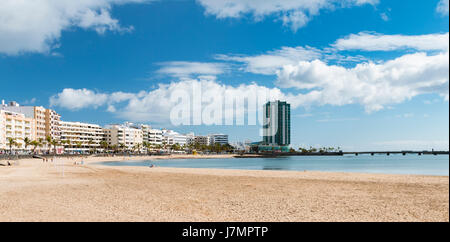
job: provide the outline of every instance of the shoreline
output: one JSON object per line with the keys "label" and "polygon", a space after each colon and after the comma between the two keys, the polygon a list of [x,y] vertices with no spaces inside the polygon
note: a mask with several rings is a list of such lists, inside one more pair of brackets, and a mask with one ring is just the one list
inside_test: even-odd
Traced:
{"label": "shoreline", "polygon": [[[168,154],[170,155],[147,156],[149,155],[133,156],[79,156],[67,157],[55,156],[55,162],[58,165],[81,165],[82,161],[84,166],[115,167],[125,167],[146,168],[146,166],[121,165],[117,166],[103,165],[102,162],[116,162],[139,161],[165,160],[184,159],[242,159],[242,157],[238,157],[234,154],[206,155],[179,154]],[[448,179],[448,175],[413,174],[405,174],[365,172],[337,171],[305,170],[270,170],[248,169],[236,169],[218,168],[188,167],[184,168],[178,167],[152,167],[155,168],[179,169],[206,170],[224,170],[237,172],[242,171],[263,171],[261,172],[269,171],[278,172],[276,171],[285,172],[312,172],[330,174],[336,173],[352,175],[353,174],[377,175],[396,176],[415,176],[422,177],[420,176],[433,177],[444,177]],[[49,157],[47,163],[38,158],[9,160],[11,167],[29,166],[33,166],[41,164],[54,164]],[[0,167],[8,167],[5,160],[0,160]],[[247,155],[250,156],[244,158],[262,158],[258,155]]]}
{"label": "shoreline", "polygon": [[[91,155],[81,156],[73,156],[69,157],[63,156],[54,156],[54,159],[59,162],[70,164],[74,162],[78,162],[83,161],[87,165],[91,165],[100,162],[105,162],[109,161],[113,162],[126,161],[152,160],[160,160],[183,159],[213,159],[217,158],[226,159],[230,159],[235,158],[233,154],[207,155],[201,155],[179,154],[169,154],[171,155],[166,155],[150,156],[146,155],[138,156],[95,156]],[[24,163],[46,163],[40,158],[25,158],[27,159],[7,160],[0,160],[0,164],[4,164],[8,161],[13,165],[11,166],[20,165]],[[49,163],[51,163],[52,157],[51,156],[47,157]]]}

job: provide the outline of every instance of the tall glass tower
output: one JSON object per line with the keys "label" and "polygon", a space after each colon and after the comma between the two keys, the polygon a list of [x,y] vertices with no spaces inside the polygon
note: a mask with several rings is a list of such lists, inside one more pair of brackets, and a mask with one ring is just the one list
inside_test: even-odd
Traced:
{"label": "tall glass tower", "polygon": [[291,124],[290,119],[290,105],[286,102],[277,100],[279,101],[270,102],[266,103],[264,107],[263,116],[264,123],[263,128],[263,142],[269,145],[286,146],[290,145],[291,140],[290,139]]}

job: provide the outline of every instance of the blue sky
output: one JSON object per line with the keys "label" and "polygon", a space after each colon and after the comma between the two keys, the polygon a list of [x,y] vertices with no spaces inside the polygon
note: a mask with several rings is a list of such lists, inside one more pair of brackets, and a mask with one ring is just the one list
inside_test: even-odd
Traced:
{"label": "blue sky", "polygon": [[169,123],[170,96],[174,90],[201,83],[210,95],[221,96],[228,91],[233,95],[241,95],[244,90],[269,90],[273,98],[287,99],[293,105],[292,118],[292,146],[339,146],[347,150],[382,149],[448,149],[449,132],[448,73],[448,34],[449,28],[448,1],[352,0],[339,1],[331,0],[303,1],[284,0],[262,1],[242,0],[171,0],[163,1],[131,0],[37,1],[32,3],[4,0],[0,5],[0,31],[0,98],[28,104],[52,107],[61,114],[63,120],[89,122],[103,124],[131,121],[149,123],[156,127],[169,127],[181,132],[193,132],[201,134],[216,132],[229,133],[231,141],[259,140],[259,126],[189,125],[173,126]]}

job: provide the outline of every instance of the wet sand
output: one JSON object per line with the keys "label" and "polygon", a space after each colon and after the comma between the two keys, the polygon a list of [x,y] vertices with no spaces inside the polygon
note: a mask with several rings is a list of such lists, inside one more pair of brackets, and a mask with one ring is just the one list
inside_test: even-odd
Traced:
{"label": "wet sand", "polygon": [[[84,165],[72,165],[77,160],[59,159],[54,162],[43,163],[39,160],[22,160],[9,167],[0,166],[0,221],[445,221],[449,222],[449,177],[430,176],[341,173],[282,171],[264,171],[133,167],[111,167],[96,165],[99,161],[123,160],[122,157],[84,158]],[[174,156],[173,158],[201,158],[197,156]],[[125,159],[144,159],[141,157],[129,157]]]}

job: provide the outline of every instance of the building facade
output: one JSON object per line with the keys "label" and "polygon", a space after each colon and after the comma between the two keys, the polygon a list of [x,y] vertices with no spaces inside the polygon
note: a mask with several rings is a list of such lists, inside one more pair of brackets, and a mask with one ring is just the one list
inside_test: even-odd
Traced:
{"label": "building facade", "polygon": [[143,138],[143,142],[146,142],[153,145],[161,145],[162,143],[162,130],[156,129],[151,129],[153,128],[149,125],[142,124],[138,125],[135,125],[128,123],[125,124],[129,126],[137,129],[141,129],[142,130]]}
{"label": "building facade", "polygon": [[264,123],[263,128],[263,143],[269,145],[282,146],[286,146],[290,145],[291,139],[290,132],[291,132],[290,109],[290,104],[280,101],[275,101],[266,103],[263,110],[263,119]]}
{"label": "building facade", "polygon": [[104,137],[104,131],[99,125],[86,123],[74,122],[70,122],[60,121],[60,137],[61,143],[64,147],[65,152],[71,152],[69,153],[77,152],[81,152],[86,153],[86,152],[99,150],[101,149],[100,144]]}
{"label": "building facade", "polygon": [[195,144],[204,145],[210,145],[211,143],[211,138],[208,136],[195,136],[194,141]]}
{"label": "building facade", "polygon": [[149,129],[148,133],[148,137],[147,142],[153,145],[162,145],[162,141],[163,139],[162,134],[162,130],[156,129]]}
{"label": "building facade", "polygon": [[53,140],[60,140],[61,136],[60,124],[61,120],[61,116],[55,111],[50,109],[46,109],[45,112],[45,132],[46,136],[50,136]]}
{"label": "building facade", "polygon": [[60,139],[59,123],[61,117],[56,111],[39,106],[22,106],[15,102],[9,102],[7,105],[3,100],[0,109],[2,110],[14,112],[23,114],[27,118],[32,118],[36,120],[36,139],[38,140],[40,139],[45,140],[48,135],[53,139],[58,140]]}
{"label": "building facade", "polygon": [[116,124],[114,125],[109,125],[104,128],[104,133],[105,141],[111,146],[118,145],[116,146],[124,145],[126,150],[133,150],[136,145],[143,143],[143,131],[140,129],[126,125],[120,125]]}
{"label": "building facade", "polygon": [[181,146],[186,145],[187,145],[188,138],[186,135],[182,134],[181,134],[172,130],[162,130],[162,143],[168,145],[172,145],[177,144]]}
{"label": "building facade", "polygon": [[[4,110],[0,110],[0,149],[6,150],[11,148],[12,150],[31,150],[34,148],[25,142],[26,138],[30,142],[36,139],[36,123],[35,119],[31,118],[27,118],[24,114]],[[13,139],[15,143],[14,145],[10,147],[9,144],[9,139]]]}
{"label": "building facade", "polygon": [[210,144],[218,144],[225,145],[229,143],[228,136],[229,135],[221,134],[210,134],[209,136],[210,140]]}

